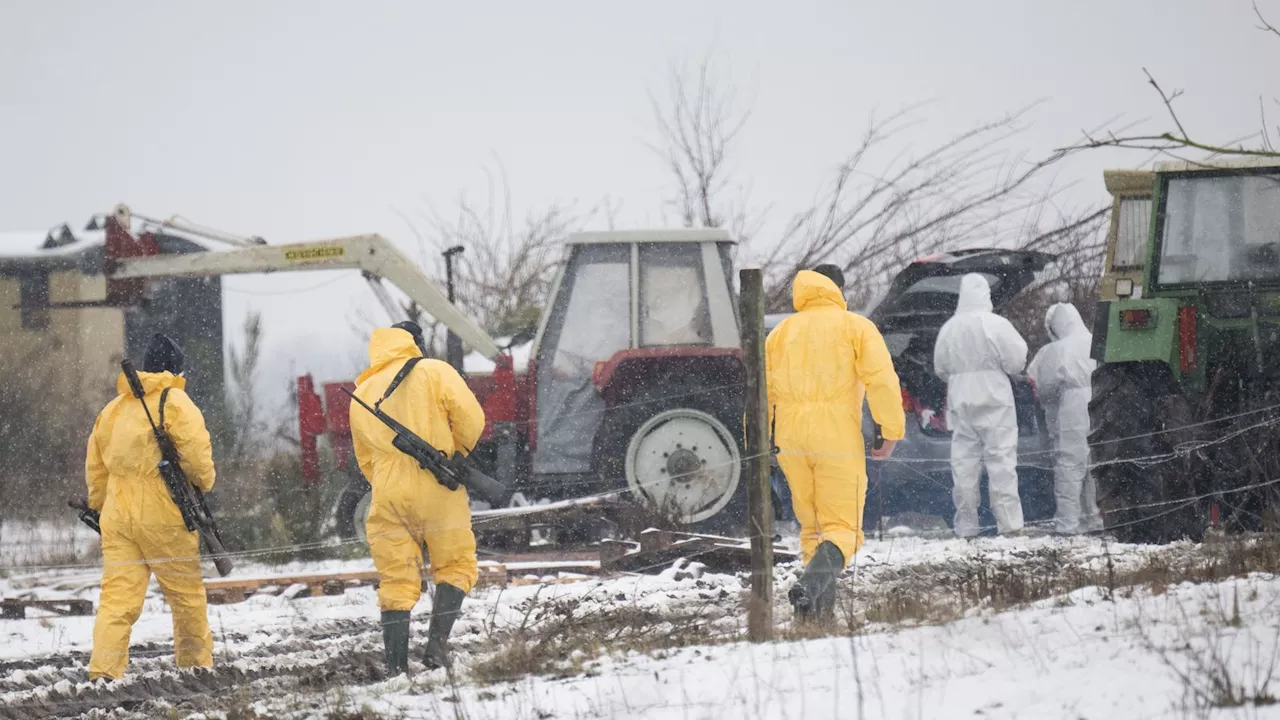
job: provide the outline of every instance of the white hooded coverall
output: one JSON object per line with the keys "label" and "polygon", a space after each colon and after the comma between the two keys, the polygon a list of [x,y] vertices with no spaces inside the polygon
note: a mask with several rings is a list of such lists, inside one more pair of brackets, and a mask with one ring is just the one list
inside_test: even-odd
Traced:
{"label": "white hooded coverall", "polygon": [[1047,312],[1045,322],[1051,342],[1038,351],[1028,368],[1028,374],[1036,384],[1040,400],[1045,410],[1049,433],[1055,444],[1054,458],[1055,468],[1056,530],[1063,533],[1078,533],[1102,530],[1103,524],[1096,503],[1096,486],[1088,470],[1090,452],[1087,438],[1090,425],[1088,405],[1091,397],[1091,375],[1097,364],[1090,356],[1092,336],[1074,305],[1054,304]]}
{"label": "white hooded coverall", "polygon": [[993,313],[989,284],[983,276],[971,273],[962,278],[956,313],[940,330],[934,352],[935,374],[948,384],[947,421],[952,434],[951,457],[955,511],[954,532],[962,538],[979,534],[978,517],[981,471],[984,465],[988,474],[991,508],[1000,533],[1016,532],[1023,527],[1023,514],[1018,491],[1017,464],[1018,426],[1009,375],[1022,372],[1026,362],[1027,344],[1008,320]]}

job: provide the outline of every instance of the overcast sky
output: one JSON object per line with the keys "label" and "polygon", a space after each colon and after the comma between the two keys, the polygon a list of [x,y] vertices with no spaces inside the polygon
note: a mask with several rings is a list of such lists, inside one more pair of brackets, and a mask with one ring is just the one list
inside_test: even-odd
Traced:
{"label": "overcast sky", "polygon": [[[374,231],[410,243],[403,215],[420,213],[429,203],[446,211],[459,195],[484,196],[487,169],[506,168],[517,215],[561,200],[592,206],[606,196],[621,204],[617,226],[664,225],[665,168],[645,143],[655,137],[648,93],[662,93],[668,65],[709,54],[755,109],[735,163],[736,178],[751,185],[753,200],[781,215],[806,204],[872,115],[927,101],[915,137],[934,140],[1041,100],[1021,141],[1031,156],[1077,139],[1080,129],[1114,118],[1163,124],[1158,100],[1144,83],[1142,67],[1187,94],[1178,104],[1193,133],[1225,141],[1256,131],[1262,95],[1280,123],[1280,39],[1258,31],[1249,0],[899,0],[895,2],[389,2],[11,2],[0,3],[0,230],[42,229],[64,220],[80,221],[123,200],[147,216],[181,215],[228,231],[260,235],[275,243]],[[227,278],[224,298],[230,337],[247,309],[263,310],[268,335],[265,383],[282,388],[292,364],[328,380],[352,374],[362,350],[353,325],[358,307],[378,317],[367,288],[351,273]],[[1142,156],[1090,154],[1062,169],[1063,203],[1083,205],[1100,200],[1102,167],[1141,163]],[[1260,7],[1280,23],[1280,0],[1259,0]]]}

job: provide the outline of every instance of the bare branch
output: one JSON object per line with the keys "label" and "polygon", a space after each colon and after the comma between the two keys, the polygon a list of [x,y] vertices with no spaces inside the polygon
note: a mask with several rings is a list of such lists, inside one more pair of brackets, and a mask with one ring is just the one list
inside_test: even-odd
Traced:
{"label": "bare branch", "polygon": [[685,66],[672,66],[669,76],[668,97],[665,104],[649,95],[659,133],[659,141],[650,147],[663,159],[675,182],[675,195],[669,203],[678,211],[682,224],[688,227],[721,227],[734,224],[749,226],[750,222],[741,208],[725,207],[725,193],[730,173],[728,166],[731,149],[750,117],[750,110],[738,108],[735,88],[718,83],[714,76],[710,57],[703,60],[695,72],[691,73]]}
{"label": "bare branch", "polygon": [[761,259],[768,278],[768,303],[773,310],[784,310],[788,303],[790,279],[797,270],[832,261],[844,269],[852,304],[858,307],[871,300],[874,293],[885,285],[895,271],[917,257],[949,247],[1010,245],[1018,242],[1018,236],[1009,232],[1010,220],[1044,205],[1055,193],[1033,193],[1038,179],[1064,155],[1058,152],[1030,162],[1002,151],[1003,145],[1020,134],[1026,110],[971,129],[911,156],[904,151],[890,153],[878,171],[869,169],[901,132],[915,124],[911,107],[870,124],[856,147],[836,169],[832,180],[810,208],[792,216],[775,245]]}
{"label": "bare branch", "polygon": [[1261,24],[1258,28],[1259,30],[1273,34],[1280,38],[1280,29],[1278,29],[1267,20],[1258,7],[1256,1],[1252,5],[1255,13]]}
{"label": "bare branch", "polygon": [[[1154,134],[1118,135],[1113,132],[1108,132],[1101,136],[1088,132],[1084,132],[1084,141],[1080,144],[1058,149],[1062,153],[1069,153],[1081,150],[1105,147],[1140,150],[1166,154],[1189,150],[1198,150],[1217,156],[1280,157],[1280,153],[1271,144],[1264,114],[1261,134],[1261,147],[1255,148],[1233,143],[1215,144],[1193,138],[1183,124],[1173,104],[1184,93],[1180,89],[1167,93],[1149,71],[1143,67],[1148,82],[1157,92],[1176,130]],[[1263,19],[1265,30],[1276,30]]]}

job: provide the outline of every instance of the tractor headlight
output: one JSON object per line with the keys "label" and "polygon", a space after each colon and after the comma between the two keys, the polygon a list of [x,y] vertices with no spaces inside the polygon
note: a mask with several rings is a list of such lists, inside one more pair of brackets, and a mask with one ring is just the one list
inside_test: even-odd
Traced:
{"label": "tractor headlight", "polygon": [[1133,280],[1129,278],[1118,278],[1115,283],[1115,292],[1118,297],[1126,298],[1131,296],[1133,294],[1134,286]]}

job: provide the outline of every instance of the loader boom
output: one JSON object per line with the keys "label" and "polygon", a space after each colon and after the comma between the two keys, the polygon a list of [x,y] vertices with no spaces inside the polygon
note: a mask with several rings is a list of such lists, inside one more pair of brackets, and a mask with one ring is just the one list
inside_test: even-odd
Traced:
{"label": "loader boom", "polygon": [[113,280],[143,279],[153,277],[185,277],[309,270],[344,269],[360,269],[368,277],[386,280],[401,289],[408,298],[451,330],[466,343],[492,361],[502,352],[489,335],[448,300],[447,296],[406,256],[384,237],[372,234],[345,237],[321,241],[279,245],[252,245],[226,251],[213,251],[180,255],[152,255],[110,258],[106,275]]}

